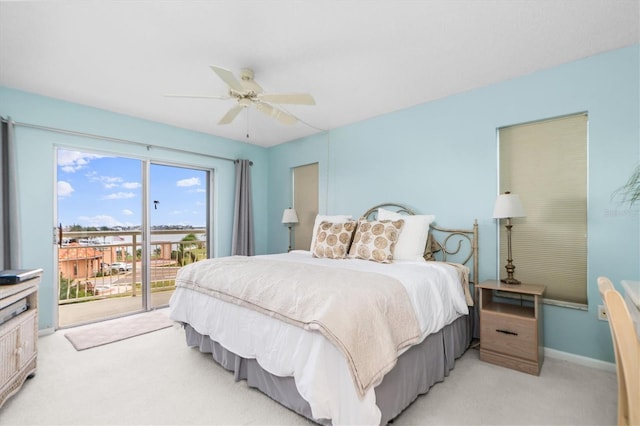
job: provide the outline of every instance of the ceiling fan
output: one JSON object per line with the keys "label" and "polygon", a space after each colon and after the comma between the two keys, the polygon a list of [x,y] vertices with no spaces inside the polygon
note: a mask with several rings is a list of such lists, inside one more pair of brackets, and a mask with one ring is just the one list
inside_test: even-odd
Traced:
{"label": "ceiling fan", "polygon": [[219,99],[235,99],[236,103],[218,122],[219,125],[230,124],[243,109],[252,106],[263,113],[274,118],[280,122],[288,125],[295,124],[298,120],[295,116],[276,107],[270,104],[282,104],[315,105],[315,100],[310,94],[300,93],[264,93],[263,89],[254,79],[254,74],[252,70],[247,68],[241,70],[238,80],[231,71],[217,66],[209,66],[228,86],[228,96],[211,96],[203,95],[199,96],[181,95],[166,95],[172,97],[200,98]]}

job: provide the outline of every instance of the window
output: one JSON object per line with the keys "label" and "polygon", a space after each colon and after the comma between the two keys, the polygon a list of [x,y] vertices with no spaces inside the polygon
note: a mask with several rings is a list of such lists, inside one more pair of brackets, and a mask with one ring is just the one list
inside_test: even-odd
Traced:
{"label": "window", "polygon": [[[587,115],[583,113],[547,120],[507,127],[499,129],[499,185],[500,193],[507,191],[520,195],[527,217],[513,219],[512,240],[513,262],[516,266],[515,277],[525,283],[546,284],[545,299],[582,305],[587,304]],[[500,226],[500,272],[503,276],[507,254],[505,226]]]}
{"label": "window", "polygon": [[300,249],[309,250],[311,243],[313,226],[318,210],[318,163],[315,163],[297,167],[293,169],[294,207],[298,216],[299,222],[294,229],[294,249]]}

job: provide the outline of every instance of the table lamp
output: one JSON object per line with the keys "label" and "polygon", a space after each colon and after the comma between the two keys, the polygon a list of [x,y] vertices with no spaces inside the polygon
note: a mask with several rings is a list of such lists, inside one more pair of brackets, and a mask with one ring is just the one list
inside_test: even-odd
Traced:
{"label": "table lamp", "polygon": [[282,223],[288,225],[289,233],[289,246],[288,251],[291,251],[292,248],[291,243],[291,233],[292,225],[298,223],[298,218],[295,209],[291,208],[288,208],[284,210],[282,218]]}
{"label": "table lamp", "polygon": [[508,249],[507,262],[505,268],[507,272],[507,278],[501,279],[501,282],[508,284],[520,284],[520,281],[514,278],[515,265],[513,264],[511,242],[511,228],[512,230],[511,218],[518,217],[526,217],[525,212],[519,197],[518,195],[507,192],[498,196],[496,200],[493,214],[493,218],[500,220],[501,219],[507,219],[506,227],[507,233],[507,245]]}

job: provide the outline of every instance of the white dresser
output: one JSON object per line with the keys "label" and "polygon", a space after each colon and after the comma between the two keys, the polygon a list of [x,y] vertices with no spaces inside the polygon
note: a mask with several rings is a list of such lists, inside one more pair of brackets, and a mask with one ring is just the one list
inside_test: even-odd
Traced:
{"label": "white dresser", "polygon": [[26,379],[35,375],[37,360],[38,318],[37,312],[38,288],[41,278],[37,277],[18,284],[0,285],[0,309],[9,307],[26,299],[26,310],[13,317],[0,325],[0,408],[8,398],[19,391]]}

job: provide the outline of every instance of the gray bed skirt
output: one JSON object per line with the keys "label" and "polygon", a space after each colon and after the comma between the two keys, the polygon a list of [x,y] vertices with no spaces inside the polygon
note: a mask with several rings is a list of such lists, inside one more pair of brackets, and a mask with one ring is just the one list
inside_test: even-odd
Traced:
{"label": "gray bed skirt", "polygon": [[[435,383],[443,381],[455,365],[455,360],[461,356],[471,343],[473,331],[472,315],[461,317],[440,331],[429,336],[420,344],[411,348],[400,356],[396,365],[375,389],[377,405],[382,413],[381,424],[386,424],[398,415],[420,395],[426,393]],[[324,424],[331,424],[331,419],[316,419],[312,417],[310,406],[299,394],[293,378],[276,376],[262,369],[255,359],[244,359],[227,350],[208,336],[202,336],[188,324],[184,324],[187,346],[198,347],[202,353],[211,353],[215,361],[224,368],[233,372],[236,381],[246,380],[248,386],[256,388],[284,406],[317,423]]]}

